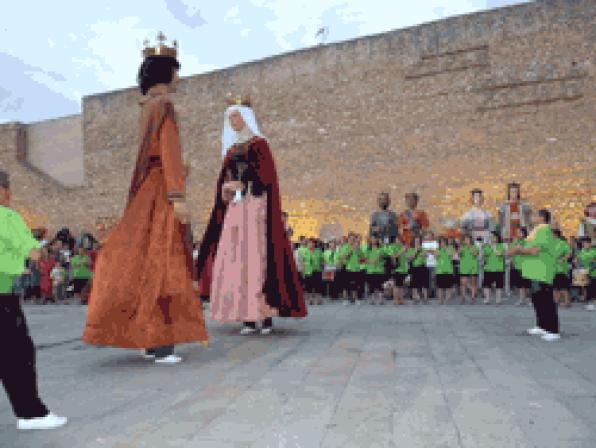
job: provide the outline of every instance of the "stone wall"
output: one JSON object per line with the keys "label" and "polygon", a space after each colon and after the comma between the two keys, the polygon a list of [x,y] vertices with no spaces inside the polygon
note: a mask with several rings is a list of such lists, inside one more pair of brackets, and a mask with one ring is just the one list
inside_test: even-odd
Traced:
{"label": "stone wall", "polygon": [[78,187],[84,185],[84,168],[82,122],[80,115],[44,121],[27,125],[26,136],[27,160],[33,166],[51,177],[61,184],[67,187]]}
{"label": "stone wall", "polygon": [[[594,38],[595,2],[588,0],[559,0],[538,2],[457,17],[369,37],[307,49],[183,79],[174,98],[178,110],[185,156],[193,167],[187,190],[193,207],[195,232],[200,236],[213,203],[214,185],[221,162],[220,140],[225,97],[228,92],[251,94],[258,121],[272,148],[280,177],[284,208],[288,210],[297,233],[314,233],[322,223],[339,222],[345,230],[366,231],[369,214],[374,209],[378,191],[390,190],[396,208],[403,208],[403,195],[409,190],[418,190],[434,224],[447,217],[458,217],[469,205],[469,189],[483,187],[491,210],[504,197],[506,182],[521,181],[523,194],[535,207],[550,206],[566,231],[571,231],[594,192],[596,170],[594,128],[596,120]],[[133,88],[83,98],[83,129],[88,202],[84,221],[78,213],[71,217],[77,225],[89,225],[96,216],[118,216],[123,209],[137,149],[138,92]]]}

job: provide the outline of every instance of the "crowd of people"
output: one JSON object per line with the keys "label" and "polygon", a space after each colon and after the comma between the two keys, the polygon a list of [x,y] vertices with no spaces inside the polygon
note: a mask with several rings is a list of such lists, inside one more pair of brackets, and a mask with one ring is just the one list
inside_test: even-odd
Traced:
{"label": "crowd of people", "polygon": [[37,229],[33,231],[33,236],[39,241],[41,248],[41,258],[37,260],[28,259],[23,273],[14,282],[14,293],[18,295],[24,300],[37,304],[46,304],[50,302],[58,304],[79,303],[86,304],[94,268],[94,264],[100,244],[91,233],[83,232],[77,240],[68,228],[63,228],[52,237],[48,238],[47,229]]}
{"label": "crowd of people", "polygon": [[[474,303],[479,299],[486,303],[502,304],[504,294],[517,293],[517,305],[529,304],[530,281],[522,275],[522,255],[508,253],[512,248],[525,246],[532,224],[529,210],[524,223],[520,218],[516,231],[506,230],[506,216],[500,216],[499,223],[492,224],[491,214],[481,208],[483,197],[481,190],[473,190],[472,195],[473,208],[462,219],[458,228],[452,228],[436,234],[429,230],[430,225],[426,212],[417,209],[418,197],[414,194],[406,195],[407,211],[399,215],[388,209],[389,197],[385,192],[379,195],[379,210],[372,215],[369,236],[353,233],[329,241],[301,236],[294,246],[294,255],[308,303],[312,305],[321,304],[324,297],[343,300],[344,304],[360,304],[364,299],[373,304],[384,304],[386,298],[392,298],[395,305],[405,304],[405,299],[410,298],[413,303],[429,303],[430,298],[436,298],[441,305],[458,296],[461,303]],[[564,307],[570,307],[573,302],[585,302],[588,310],[594,311],[596,265],[596,240],[593,235],[596,204],[592,203],[586,207],[585,217],[576,236],[565,237],[554,221],[550,223],[557,242],[554,247],[556,262],[553,284],[555,302]],[[509,185],[519,190],[519,184]],[[530,210],[525,203],[521,208]]]}

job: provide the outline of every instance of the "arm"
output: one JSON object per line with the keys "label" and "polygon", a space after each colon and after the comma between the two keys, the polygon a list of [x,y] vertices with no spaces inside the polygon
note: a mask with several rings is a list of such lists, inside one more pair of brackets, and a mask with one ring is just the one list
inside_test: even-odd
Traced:
{"label": "arm", "polygon": [[160,154],[162,162],[168,198],[171,202],[180,202],[185,200],[185,190],[186,170],[182,158],[182,153],[179,138],[178,128],[173,118],[173,106],[169,103],[164,106],[171,108],[171,113],[167,113],[163,124],[160,131]]}

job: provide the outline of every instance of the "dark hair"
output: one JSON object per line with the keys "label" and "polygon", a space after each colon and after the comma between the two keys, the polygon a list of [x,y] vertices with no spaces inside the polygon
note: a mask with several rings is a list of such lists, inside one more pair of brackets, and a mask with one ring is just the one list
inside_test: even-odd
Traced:
{"label": "dark hair", "polygon": [[137,81],[141,92],[144,96],[150,88],[158,84],[168,84],[172,82],[175,69],[180,69],[180,64],[176,58],[169,56],[150,56],[145,59],[141,65],[137,77]]}
{"label": "dark hair", "polygon": [[538,210],[538,215],[543,219],[546,224],[549,224],[551,221],[551,214],[549,210],[545,209],[542,209]]}
{"label": "dark hair", "polygon": [[478,193],[479,194],[483,194],[483,190],[476,188],[472,190],[471,193],[473,195]]}
{"label": "dark hair", "polygon": [[560,229],[554,229],[553,231],[553,235],[557,238],[561,239],[563,237]]}
{"label": "dark hair", "polygon": [[525,239],[528,235],[528,229],[525,227],[521,227],[520,229],[520,233]]}
{"label": "dark hair", "polygon": [[513,188],[517,188],[518,192],[518,196],[517,199],[519,200],[521,197],[521,188],[519,183],[513,182],[511,183],[509,183],[507,187],[507,194],[508,200],[511,200],[510,193],[510,189]]}
{"label": "dark hair", "polygon": [[499,232],[494,231],[490,233],[496,238],[497,243],[502,243],[502,238]]}

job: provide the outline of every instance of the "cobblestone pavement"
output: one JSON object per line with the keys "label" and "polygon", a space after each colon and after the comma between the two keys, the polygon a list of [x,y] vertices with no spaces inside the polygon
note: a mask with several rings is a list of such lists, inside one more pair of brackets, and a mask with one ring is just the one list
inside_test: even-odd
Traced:
{"label": "cobblestone pavement", "polygon": [[85,319],[85,307],[74,305],[25,306],[30,329],[38,350],[38,370],[41,395],[53,411],[71,418],[67,427],[52,431],[17,433],[13,416],[5,394],[0,394],[0,446],[4,448],[35,447],[218,447],[376,447],[433,448],[448,447],[487,448],[491,447],[596,448],[596,313],[585,312],[581,306],[560,310],[562,340],[550,344],[523,332],[534,323],[532,308],[512,306],[513,298],[506,305],[407,305],[397,308],[391,305],[344,306],[336,302],[310,308],[310,316],[304,320],[278,319],[273,335],[239,336],[239,326],[209,323],[211,342],[207,349],[195,343],[176,348],[186,361],[178,365],[158,365],[140,358],[137,351],[85,346],[80,339]]}

